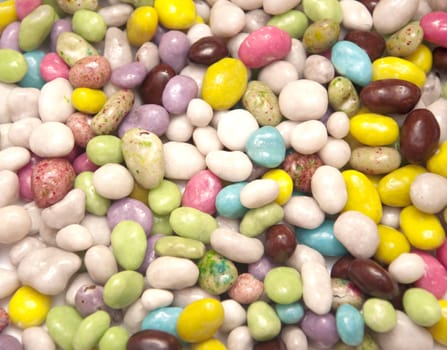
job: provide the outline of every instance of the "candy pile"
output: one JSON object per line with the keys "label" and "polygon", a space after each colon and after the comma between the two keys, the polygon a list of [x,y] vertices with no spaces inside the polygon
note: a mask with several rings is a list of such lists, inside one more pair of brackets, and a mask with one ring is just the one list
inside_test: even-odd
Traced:
{"label": "candy pile", "polygon": [[447,346],[447,125],[447,1],[441,0],[115,0],[8,0],[0,2],[0,255],[4,265],[0,269],[0,350],[134,350],[155,349],[228,350],[381,349],[430,350]]}

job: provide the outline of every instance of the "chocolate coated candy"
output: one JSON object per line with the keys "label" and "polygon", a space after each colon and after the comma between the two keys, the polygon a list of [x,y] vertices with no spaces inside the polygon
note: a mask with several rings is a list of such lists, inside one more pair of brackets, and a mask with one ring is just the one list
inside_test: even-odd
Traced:
{"label": "chocolate coated candy", "polygon": [[215,36],[208,36],[202,38],[197,41],[189,48],[188,55],[188,59],[192,62],[205,65],[210,65],[227,56],[229,53],[225,43],[222,39]]}
{"label": "chocolate coated candy", "polygon": [[350,41],[356,44],[363,49],[364,49],[370,58],[371,62],[382,56],[386,46],[385,40],[382,36],[375,32],[354,30],[347,33],[344,40]]}
{"label": "chocolate coated candy", "polygon": [[155,66],[148,74],[142,84],[140,88],[140,94],[144,104],[155,104],[162,105],[162,94],[165,87],[169,80],[176,75],[174,69],[169,65],[162,63]]}
{"label": "chocolate coated candy", "polygon": [[332,267],[330,272],[331,278],[335,278],[348,279],[348,272],[351,262],[354,261],[354,257],[350,255],[345,255],[347,256],[343,256],[336,260]]}
{"label": "chocolate coated candy", "polygon": [[293,253],[296,247],[297,242],[295,234],[287,225],[283,224],[272,225],[267,231],[266,234],[265,244],[265,254],[273,260],[274,262],[279,263],[285,262]]}
{"label": "chocolate coated candy", "polygon": [[129,339],[127,345],[127,350],[181,350],[182,348],[180,343],[178,339],[174,336],[172,334],[157,330],[144,330],[133,334]]}
{"label": "chocolate coated candy", "polygon": [[287,350],[287,348],[284,342],[278,337],[268,341],[262,342],[257,343],[254,347],[253,350]]}
{"label": "chocolate coated candy", "polygon": [[442,74],[446,74],[447,72],[447,48],[441,47],[437,47],[432,51],[433,57],[433,68]]}

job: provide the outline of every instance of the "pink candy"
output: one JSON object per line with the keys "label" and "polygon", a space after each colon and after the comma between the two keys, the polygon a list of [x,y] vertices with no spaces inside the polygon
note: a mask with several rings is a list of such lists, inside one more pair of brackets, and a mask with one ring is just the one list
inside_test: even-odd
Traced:
{"label": "pink candy", "polygon": [[238,56],[248,68],[260,68],[274,61],[279,60],[287,56],[291,48],[291,38],[289,34],[283,30],[273,26],[265,26],[250,33],[241,44],[238,51]]}
{"label": "pink candy", "polygon": [[423,251],[417,250],[411,251],[420,256],[424,260],[425,264],[425,268],[424,275],[420,279],[415,282],[415,287],[417,287],[425,289],[432,293],[437,299],[442,299],[447,291],[447,271],[441,263],[433,256]]}
{"label": "pink candy", "polygon": [[437,11],[428,13],[421,18],[420,24],[424,32],[424,40],[443,47],[447,47],[447,12]]}
{"label": "pink candy", "polygon": [[67,64],[62,60],[60,56],[56,53],[51,52],[45,55],[42,60],[40,64],[40,73],[44,81],[48,82],[53,80],[59,77],[66,79],[68,79],[69,72],[69,68]]}
{"label": "pink candy", "polygon": [[42,4],[42,0],[15,0],[15,7],[17,16],[20,21],[35,9]]}

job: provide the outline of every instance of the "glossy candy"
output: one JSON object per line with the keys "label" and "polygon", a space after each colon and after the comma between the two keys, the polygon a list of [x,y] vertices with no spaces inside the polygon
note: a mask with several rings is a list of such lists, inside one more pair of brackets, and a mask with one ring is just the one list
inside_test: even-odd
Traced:
{"label": "glossy candy", "polygon": [[193,62],[199,64],[210,65],[227,56],[228,56],[228,50],[223,40],[216,36],[207,36],[198,40],[193,44],[190,47],[188,51],[188,59]]}
{"label": "glossy candy", "polygon": [[149,350],[155,348],[161,350],[179,350],[182,348],[180,343],[178,339],[174,336],[168,333],[162,331],[156,330],[142,330],[131,335],[127,343],[127,350]]}
{"label": "glossy candy", "polygon": [[445,33],[447,30],[447,17],[445,12],[439,11],[434,11],[426,14],[422,17],[420,22],[422,28],[424,32],[424,39],[427,41],[442,47],[447,47],[447,43],[445,40]]}

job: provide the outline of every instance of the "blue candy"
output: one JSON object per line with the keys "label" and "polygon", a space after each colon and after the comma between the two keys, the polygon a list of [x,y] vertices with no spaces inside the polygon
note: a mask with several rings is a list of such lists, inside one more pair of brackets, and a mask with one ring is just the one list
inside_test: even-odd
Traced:
{"label": "blue candy", "polygon": [[162,307],[151,311],[144,319],[141,326],[141,330],[158,330],[166,332],[171,334],[176,337],[178,336],[176,328],[177,320],[183,308],[179,307]]}
{"label": "blue candy", "polygon": [[41,89],[45,82],[42,78],[40,71],[40,64],[42,60],[45,55],[45,52],[41,50],[33,50],[35,51],[30,51],[23,54],[24,57],[28,65],[28,69],[25,75],[18,85],[22,87],[33,88]]}
{"label": "blue candy", "polygon": [[342,341],[346,344],[352,346],[356,346],[360,345],[363,340],[364,336],[364,320],[362,315],[358,309],[353,306],[349,304],[343,304],[337,309],[336,314],[336,325],[337,331]]}
{"label": "blue candy", "polygon": [[276,304],[275,306],[275,310],[282,323],[287,324],[293,324],[297,323],[303,318],[304,314],[304,309],[303,307],[300,303],[296,302],[295,303],[287,304]]}
{"label": "blue candy", "polygon": [[270,168],[274,168],[280,165],[285,160],[286,149],[284,140],[281,134],[275,127],[269,126],[263,126],[251,134],[246,143],[246,153],[252,161],[258,165]]}
{"label": "blue candy", "polygon": [[240,199],[240,193],[247,183],[248,182],[239,182],[227,186],[222,189],[218,194],[216,198],[216,209],[219,215],[233,219],[238,219],[243,217],[248,210],[248,209],[241,204]]}

